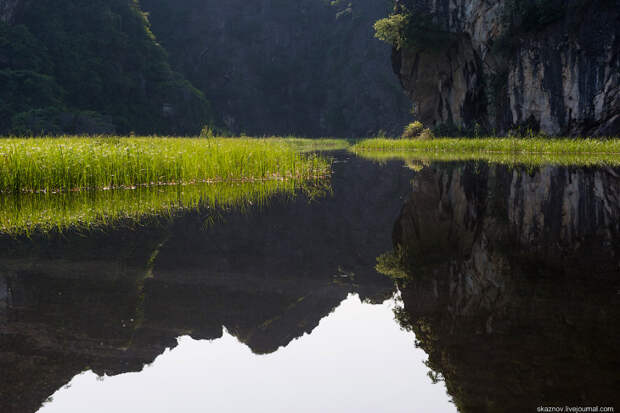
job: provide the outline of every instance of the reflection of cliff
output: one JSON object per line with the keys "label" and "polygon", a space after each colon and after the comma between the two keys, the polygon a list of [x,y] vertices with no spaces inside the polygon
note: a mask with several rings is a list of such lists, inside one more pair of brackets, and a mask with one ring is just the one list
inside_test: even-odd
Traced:
{"label": "reflection of cliff", "polygon": [[189,214],[166,227],[148,228],[136,232],[116,231],[84,237],[68,235],[56,240],[28,242],[0,241],[0,374],[0,410],[4,412],[35,412],[42,402],[79,372],[90,369],[99,374],[111,375],[140,370],[168,348],[176,345],[176,337],[187,334],[197,339],[218,339],[225,328],[257,353],[269,353],[312,330],[350,293],[358,293],[364,300],[379,301],[391,295],[393,286],[372,271],[374,257],[386,249],[390,242],[389,228],[410,185],[410,172],[397,165],[380,169],[367,162],[355,160],[348,164],[337,163],[333,181],[333,195],[311,203],[304,196],[275,200],[272,205],[248,213],[224,212],[220,221],[203,230],[200,213]]}
{"label": "reflection of cliff", "polygon": [[516,168],[480,165],[454,166],[424,169],[416,178],[412,194],[395,226],[394,241],[405,248],[410,279],[400,284],[404,307],[397,312],[401,323],[415,332],[420,345],[429,355],[429,366],[445,380],[449,392],[462,412],[508,412],[532,410],[541,405],[613,405],[618,402],[620,359],[617,354],[620,343],[620,203],[620,180],[618,171],[546,167],[532,171]]}

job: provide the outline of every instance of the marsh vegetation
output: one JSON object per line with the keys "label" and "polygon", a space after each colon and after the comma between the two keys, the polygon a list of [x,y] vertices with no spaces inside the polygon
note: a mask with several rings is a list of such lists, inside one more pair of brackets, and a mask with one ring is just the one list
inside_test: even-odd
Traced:
{"label": "marsh vegetation", "polygon": [[6,193],[71,191],[89,189],[129,188],[142,185],[146,186],[208,182],[251,182],[284,179],[309,179],[327,176],[330,171],[329,161],[314,155],[304,155],[282,140],[240,138],[236,139],[215,138],[210,139],[172,138],[96,138],[63,137],[39,139],[0,139],[0,192]]}
{"label": "marsh vegetation", "polygon": [[378,138],[361,140],[352,146],[351,150],[357,153],[363,153],[369,151],[400,152],[421,154],[431,156],[448,155],[461,156],[469,159],[491,157],[495,154],[542,157],[546,155],[569,156],[585,156],[589,158],[604,158],[612,160],[620,156],[620,139],[616,138],[601,139],[583,138],[550,138],[546,137],[516,138],[508,137],[498,138],[494,137],[476,138],[456,138],[444,137],[432,139],[398,139]]}

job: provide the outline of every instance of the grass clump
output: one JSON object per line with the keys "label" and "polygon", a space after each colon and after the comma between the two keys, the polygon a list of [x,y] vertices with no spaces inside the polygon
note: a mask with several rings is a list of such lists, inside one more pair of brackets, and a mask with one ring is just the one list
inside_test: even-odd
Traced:
{"label": "grass clump", "polygon": [[422,123],[418,121],[416,121],[411,123],[406,126],[402,135],[401,138],[406,139],[411,139],[417,137],[421,134],[424,129],[424,127]]}
{"label": "grass clump", "polygon": [[301,154],[290,145],[281,140],[242,138],[126,138],[108,137],[96,138],[63,137],[59,138],[21,139],[12,138],[0,139],[0,193],[73,191],[77,190],[119,188],[168,184],[185,184],[201,182],[251,182],[284,179],[307,179],[323,177],[330,174],[330,166],[328,161],[317,156]]}
{"label": "grass clump", "polygon": [[430,129],[424,127],[423,123],[416,121],[411,123],[406,126],[403,133],[401,137],[403,139],[418,139],[425,140],[434,139],[434,135]]}

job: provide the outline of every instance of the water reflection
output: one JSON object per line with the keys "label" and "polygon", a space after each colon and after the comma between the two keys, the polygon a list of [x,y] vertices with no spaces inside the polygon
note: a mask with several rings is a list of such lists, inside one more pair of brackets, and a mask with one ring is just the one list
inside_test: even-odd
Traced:
{"label": "water reflection", "polygon": [[4,412],[35,412],[42,402],[82,371],[91,370],[96,374],[109,376],[140,371],[167,349],[177,346],[176,337],[189,336],[195,339],[221,339],[225,329],[257,354],[269,354],[310,332],[350,294],[355,292],[364,302],[379,303],[394,294],[393,284],[373,271],[374,257],[390,246],[390,229],[410,186],[412,172],[398,164],[383,167],[353,159],[336,164],[332,185],[332,194],[310,203],[306,193],[296,196],[274,195],[266,207],[223,210],[213,224],[205,228],[203,213],[190,209],[163,225],[144,225],[136,230],[114,227],[102,231],[54,233],[29,239],[0,239],[0,409]]}
{"label": "water reflection", "polygon": [[460,412],[500,412],[535,411],[538,406],[619,406],[620,364],[620,170],[609,168],[544,167],[536,168],[512,167],[474,163],[464,164],[428,164],[420,169],[414,181],[413,191],[394,228],[394,240],[405,267],[393,268],[392,274],[404,269],[409,277],[398,281],[402,294],[402,307],[395,312],[401,324],[415,333],[419,345],[429,356],[428,364],[436,378],[443,379]]}
{"label": "water reflection", "polygon": [[329,191],[329,182],[325,180],[306,181],[296,180],[271,180],[262,182],[234,183],[223,183],[180,185],[141,186],[131,189],[84,191],[57,193],[38,193],[2,194],[0,198],[0,236],[11,236],[16,237],[54,231],[89,231],[105,229],[115,226],[130,226],[170,219],[189,211],[201,210],[207,221],[213,220],[209,213],[221,208],[234,208],[239,210],[266,205],[275,194],[291,196],[298,192],[303,192],[314,197],[324,196]]}
{"label": "water reflection", "polygon": [[167,412],[175,411],[254,412],[402,412],[412,411],[411,406],[418,406],[428,413],[455,413],[455,407],[449,403],[443,386],[433,385],[426,375],[422,362],[426,357],[423,351],[411,348],[411,334],[401,330],[393,320],[391,300],[382,305],[362,304],[356,296],[350,296],[311,333],[291,343],[287,347],[269,355],[257,357],[246,347],[225,331],[223,338],[213,342],[197,341],[183,336],[174,350],[166,352],[140,374],[127,374],[98,380],[91,372],[72,379],[71,388],[59,390],[40,412],[46,413],[130,411]]}

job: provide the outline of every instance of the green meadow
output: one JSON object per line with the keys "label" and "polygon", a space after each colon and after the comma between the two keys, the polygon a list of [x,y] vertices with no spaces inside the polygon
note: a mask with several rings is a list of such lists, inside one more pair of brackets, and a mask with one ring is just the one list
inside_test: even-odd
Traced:
{"label": "green meadow", "polygon": [[89,189],[125,188],[143,185],[183,184],[203,182],[251,182],[282,179],[313,179],[330,175],[330,164],[326,159],[310,154],[303,154],[292,145],[280,139],[222,138],[203,139],[197,138],[121,138],[109,137],[95,138],[62,137],[58,138],[23,139],[0,139],[0,193],[71,191]]}

